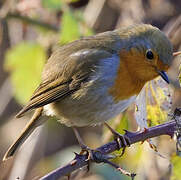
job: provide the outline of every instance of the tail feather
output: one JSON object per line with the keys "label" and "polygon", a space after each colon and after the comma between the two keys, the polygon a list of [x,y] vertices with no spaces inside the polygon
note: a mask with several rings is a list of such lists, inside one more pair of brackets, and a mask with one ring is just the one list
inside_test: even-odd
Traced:
{"label": "tail feather", "polygon": [[3,161],[9,158],[14,155],[14,154],[23,143],[29,136],[34,130],[36,127],[42,124],[40,119],[38,118],[42,115],[43,107],[36,109],[34,114],[33,115],[33,116],[30,121],[26,126],[20,135],[16,140],[10,147],[5,154],[3,158]]}

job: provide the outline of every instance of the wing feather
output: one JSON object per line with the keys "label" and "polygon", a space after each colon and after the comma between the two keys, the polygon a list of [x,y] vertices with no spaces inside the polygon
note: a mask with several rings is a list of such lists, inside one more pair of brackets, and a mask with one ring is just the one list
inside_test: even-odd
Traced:
{"label": "wing feather", "polygon": [[72,56],[72,55],[68,56],[67,61],[64,61],[64,64],[61,65],[62,67],[58,78],[57,76],[49,78],[44,78],[44,80],[40,85],[35,91],[29,102],[16,116],[18,118],[23,116],[26,112],[46,105],[55,101],[60,100],[73,93],[80,88],[81,85],[85,82],[87,82],[91,73],[94,73],[95,68],[100,60],[111,56],[113,55],[109,52],[104,50],[86,49],[85,50],[81,50],[81,51]]}

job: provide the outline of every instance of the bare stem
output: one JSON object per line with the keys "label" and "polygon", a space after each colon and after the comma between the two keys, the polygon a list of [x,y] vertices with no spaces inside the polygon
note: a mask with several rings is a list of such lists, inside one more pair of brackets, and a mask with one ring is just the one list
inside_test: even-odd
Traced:
{"label": "bare stem", "polygon": [[59,28],[57,26],[43,22],[39,20],[33,19],[27,16],[20,15],[19,13],[8,13],[6,17],[4,18],[7,19],[17,19],[23,21],[25,23],[35,25],[46,29],[49,30],[56,32],[60,31],[59,30]]}

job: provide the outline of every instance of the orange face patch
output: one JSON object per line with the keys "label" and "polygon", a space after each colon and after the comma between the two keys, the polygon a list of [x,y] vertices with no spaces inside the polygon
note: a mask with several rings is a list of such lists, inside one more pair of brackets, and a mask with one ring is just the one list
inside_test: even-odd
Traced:
{"label": "orange face patch", "polygon": [[151,80],[158,76],[159,76],[157,70],[161,70],[165,71],[167,70],[169,66],[164,64],[163,63],[162,61],[158,59],[158,55],[157,57],[156,55],[154,60],[149,62],[146,58],[144,53],[134,48],[129,51],[123,50],[120,53],[120,63],[115,81],[114,85],[110,88],[109,93],[112,95],[116,102],[130,98],[131,96],[138,95],[146,82]]}

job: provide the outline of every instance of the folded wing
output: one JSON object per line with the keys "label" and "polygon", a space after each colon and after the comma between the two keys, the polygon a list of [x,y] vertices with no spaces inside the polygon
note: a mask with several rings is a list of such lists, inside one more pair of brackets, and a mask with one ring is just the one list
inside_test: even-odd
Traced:
{"label": "folded wing", "polygon": [[[53,102],[58,101],[70,95],[79,89],[82,84],[88,81],[90,76],[98,65],[101,60],[106,58],[106,59],[114,55],[107,51],[99,49],[84,49],[77,52],[75,52],[69,55],[66,60],[62,61],[63,62],[61,65],[61,60],[57,66],[60,66],[60,71],[53,76],[52,75],[50,80],[49,77],[49,73],[47,73],[47,78],[46,75],[46,68],[48,72],[49,71],[48,67],[50,62],[50,59],[48,62],[43,73],[44,75],[43,81],[40,85],[35,91],[28,104],[18,113],[16,117],[18,118],[23,116],[26,112],[46,105]],[[55,68],[57,72],[57,67],[55,67]],[[54,71],[53,69],[50,70]]]}

